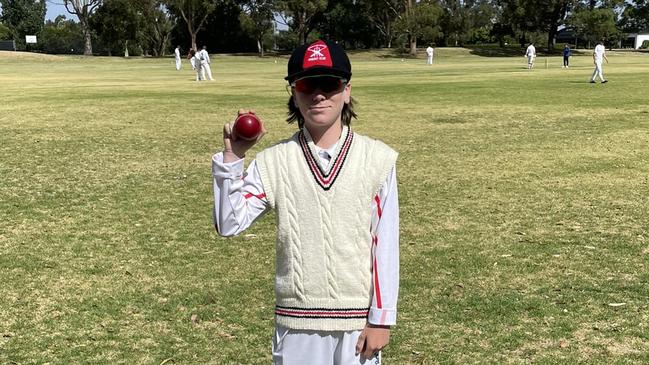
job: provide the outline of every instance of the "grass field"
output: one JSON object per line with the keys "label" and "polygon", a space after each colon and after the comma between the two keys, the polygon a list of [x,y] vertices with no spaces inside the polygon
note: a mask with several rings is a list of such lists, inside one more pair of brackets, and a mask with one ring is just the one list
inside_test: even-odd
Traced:
{"label": "grass field", "polygon": [[[353,94],[358,101],[356,131],[383,140],[400,152],[398,169],[401,210],[401,290],[398,322],[383,364],[649,364],[649,54],[611,53],[604,69],[609,84],[588,84],[593,62],[589,56],[573,57],[571,69],[562,69],[560,57],[539,58],[533,71],[526,70],[524,57],[481,57],[461,49],[437,49],[435,66],[427,67],[423,58],[402,60],[379,52],[353,53]],[[218,238],[212,226],[210,156],[221,147],[221,126],[241,108],[255,108],[264,119],[269,132],[255,152],[291,134],[295,129],[284,122],[287,95],[283,79],[286,59],[214,55],[215,82],[196,83],[186,61],[178,73],[171,59],[135,59],[32,56],[0,52],[0,364],[269,364],[273,320],[274,216],[268,215],[245,234],[231,239]]]}

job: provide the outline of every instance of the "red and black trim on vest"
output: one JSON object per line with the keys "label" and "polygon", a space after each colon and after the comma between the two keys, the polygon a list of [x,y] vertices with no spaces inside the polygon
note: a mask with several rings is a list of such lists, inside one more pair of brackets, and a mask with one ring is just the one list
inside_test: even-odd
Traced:
{"label": "red and black trim on vest", "polygon": [[334,309],[328,308],[304,308],[292,307],[276,306],[275,313],[278,316],[297,318],[320,319],[356,319],[367,318],[369,312],[369,308],[338,308]]}
{"label": "red and black trim on vest", "polygon": [[353,138],[353,133],[350,128],[341,148],[334,161],[330,163],[332,167],[328,173],[325,172],[316,161],[317,157],[313,153],[309,146],[303,131],[300,131],[298,138],[299,143],[308,166],[314,178],[318,184],[323,190],[327,191],[332,187],[342,168],[349,153]]}

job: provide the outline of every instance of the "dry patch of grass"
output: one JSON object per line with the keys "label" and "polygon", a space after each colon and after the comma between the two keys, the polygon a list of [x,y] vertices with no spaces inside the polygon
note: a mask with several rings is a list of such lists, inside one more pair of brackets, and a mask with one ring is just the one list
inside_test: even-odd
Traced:
{"label": "dry patch of grass", "polygon": [[45,54],[29,52],[5,51],[0,51],[0,60],[8,61],[31,60],[40,61],[49,60],[47,61],[54,60],[60,60],[66,58],[62,56]]}

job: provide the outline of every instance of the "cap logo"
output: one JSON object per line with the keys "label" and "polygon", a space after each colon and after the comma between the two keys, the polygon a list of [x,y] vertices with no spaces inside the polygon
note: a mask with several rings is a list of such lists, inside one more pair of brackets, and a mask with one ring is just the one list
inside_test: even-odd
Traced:
{"label": "cap logo", "polygon": [[304,56],[303,63],[303,70],[311,67],[318,66],[332,67],[332,62],[328,46],[324,42],[320,40],[310,45],[307,49]]}

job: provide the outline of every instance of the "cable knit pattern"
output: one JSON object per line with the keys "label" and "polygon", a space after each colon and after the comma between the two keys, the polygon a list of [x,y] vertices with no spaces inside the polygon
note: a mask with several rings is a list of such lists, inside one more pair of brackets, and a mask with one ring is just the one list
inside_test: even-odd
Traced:
{"label": "cable knit pattern", "polygon": [[[362,276],[361,281],[364,290],[369,292],[371,288],[372,272],[364,270],[361,273]],[[357,237],[362,237],[368,234],[370,229],[370,226],[363,227],[363,223],[358,215],[356,217],[355,225],[357,229]],[[372,195],[368,201],[368,196],[357,195],[357,204],[360,206],[366,205],[370,211],[372,207],[373,196]],[[359,251],[370,249],[372,249],[372,243],[370,238],[369,246],[367,241],[360,239],[355,240],[356,246]],[[371,266],[371,261],[365,261],[363,256],[356,256],[357,267],[364,267]],[[364,191],[367,190],[367,182],[362,179],[360,183]]]}
{"label": "cable knit pattern", "polygon": [[372,276],[372,239],[370,231],[372,220],[372,204],[375,195],[385,181],[396,161],[397,153],[383,143],[353,133],[345,127],[338,152],[331,160],[332,168],[324,174],[317,165],[310,139],[297,133],[290,139],[284,141],[257,154],[256,161],[266,196],[277,217],[276,268],[276,323],[291,329],[346,331],[362,329],[366,323],[371,300]]}
{"label": "cable knit pattern", "polygon": [[334,240],[332,236],[332,233],[334,229],[333,225],[331,201],[326,196],[318,200],[322,209],[322,224],[324,240],[325,254],[324,258],[327,278],[327,290],[330,298],[339,299],[339,290],[335,273],[335,269],[332,261],[335,260]]}
{"label": "cable knit pattern", "polygon": [[305,298],[303,282],[303,272],[302,268],[303,262],[301,251],[301,243],[299,237],[299,220],[297,214],[296,203],[294,200],[294,195],[283,191],[290,186],[290,181],[288,169],[288,165],[281,165],[281,173],[282,183],[281,188],[285,197],[286,195],[286,210],[290,227],[290,231],[289,244],[292,258],[291,267],[293,271],[293,281],[296,296],[302,300],[306,299]]}

